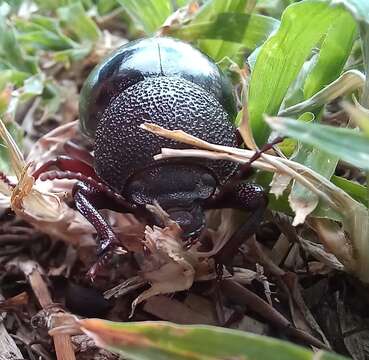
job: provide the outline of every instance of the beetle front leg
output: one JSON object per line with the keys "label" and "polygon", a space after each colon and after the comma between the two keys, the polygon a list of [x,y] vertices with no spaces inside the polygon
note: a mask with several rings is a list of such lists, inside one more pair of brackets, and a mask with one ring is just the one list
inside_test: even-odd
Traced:
{"label": "beetle front leg", "polygon": [[107,208],[128,212],[134,212],[133,207],[125,207],[125,202],[115,197],[113,193],[106,191],[93,182],[86,182],[79,181],[74,185],[73,194],[75,204],[79,212],[93,225],[97,232],[98,246],[97,251],[98,259],[88,272],[88,276],[92,281],[96,276],[97,272],[107,264],[111,259],[115,250],[122,245],[119,240],[119,239],[110,226],[98,210],[100,209]]}
{"label": "beetle front leg", "polygon": [[224,247],[219,251],[215,257],[218,263],[224,265],[230,264],[242,243],[256,232],[258,226],[262,220],[265,211],[267,207],[268,201],[266,194],[262,188],[258,185],[250,183],[237,183],[233,189],[229,189],[225,192],[221,191],[206,203],[206,208],[210,208],[214,209],[219,208],[232,208],[249,211],[250,214],[246,222],[238,228]]}

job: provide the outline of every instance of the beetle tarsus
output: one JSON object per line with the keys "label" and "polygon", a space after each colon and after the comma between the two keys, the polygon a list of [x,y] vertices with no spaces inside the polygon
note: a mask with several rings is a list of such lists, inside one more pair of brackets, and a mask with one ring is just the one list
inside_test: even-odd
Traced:
{"label": "beetle tarsus", "polygon": [[97,261],[92,265],[86,274],[86,277],[93,283],[95,279],[98,274],[102,269],[106,267],[111,260],[113,256],[113,251],[109,251],[98,257]]}

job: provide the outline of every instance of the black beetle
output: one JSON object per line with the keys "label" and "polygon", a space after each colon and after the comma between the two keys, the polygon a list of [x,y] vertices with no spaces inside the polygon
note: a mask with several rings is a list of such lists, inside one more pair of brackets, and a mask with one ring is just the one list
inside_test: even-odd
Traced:
{"label": "black beetle", "polygon": [[[233,241],[238,248],[239,243],[253,232],[265,209],[267,201],[264,192],[258,185],[240,182],[239,165],[226,161],[213,161],[205,159],[186,159],[154,161],[153,157],[164,147],[177,148],[186,148],[186,145],[156,136],[138,127],[144,122],[155,123],[167,129],[181,129],[208,142],[237,147],[236,132],[232,122],[237,114],[231,84],[218,67],[205,55],[190,45],[174,39],[163,37],[154,37],[131,42],[121,47],[94,69],[83,86],[80,103],[80,123],[82,132],[94,140],[94,169],[98,177],[107,187],[94,180],[80,177],[74,188],[73,194],[77,208],[95,227],[98,235],[100,260],[108,258],[119,242],[111,228],[97,210],[103,208],[132,212],[155,223],[145,206],[156,201],[182,227],[184,239],[198,237],[205,224],[204,209],[233,207],[253,212],[247,222],[236,234]],[[47,163],[37,171],[36,177],[51,164],[57,165],[64,170],[76,168],[76,164],[66,158]],[[230,254],[223,250],[221,260],[226,261]]]}

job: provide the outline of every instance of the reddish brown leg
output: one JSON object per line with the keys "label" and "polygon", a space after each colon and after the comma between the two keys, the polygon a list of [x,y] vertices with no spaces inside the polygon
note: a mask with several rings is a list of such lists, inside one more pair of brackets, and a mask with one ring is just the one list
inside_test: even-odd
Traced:
{"label": "reddish brown leg", "polygon": [[73,195],[75,202],[75,204],[80,213],[94,226],[98,235],[99,241],[97,250],[97,254],[100,255],[105,252],[110,248],[118,246],[119,242],[116,236],[110,226],[102,216],[98,210],[107,207],[107,204],[103,205],[104,200],[106,200],[106,194],[101,192],[90,184],[81,182],[77,182],[73,190]]}
{"label": "reddish brown leg", "polygon": [[219,252],[216,256],[218,265],[217,269],[220,275],[223,266],[231,263],[233,258],[237,252],[240,245],[253,234],[254,234],[263,218],[264,213],[267,207],[268,201],[267,197],[263,189],[259,185],[241,182],[247,176],[251,169],[251,164],[259,158],[263,152],[267,151],[284,139],[279,137],[272,142],[267,144],[261,149],[256,151],[254,155],[250,158],[248,162],[242,165],[236,175],[233,176],[227,184],[220,188],[216,194],[205,203],[205,208],[211,209],[220,208],[232,208],[249,211],[250,214],[247,220],[233,235],[224,247]]}
{"label": "reddish brown leg", "polygon": [[264,213],[266,209],[268,201],[267,197],[263,189],[258,185],[250,183],[238,183],[231,189],[229,189],[225,192],[221,192],[216,195],[206,203],[206,208],[234,208],[251,212],[246,222],[237,229],[225,246],[221,249],[215,257],[217,262],[220,266],[217,271],[224,265],[230,264],[242,243],[254,234],[263,218]]}
{"label": "reddish brown leg", "polygon": [[77,180],[90,186],[103,197],[99,204],[99,209],[106,208],[112,210],[123,212],[131,212],[133,213],[139,211],[136,205],[132,204],[125,200],[125,198],[116,192],[112,190],[104,184],[84,175],[80,173],[76,173],[69,171],[61,171],[54,170],[41,174],[38,179],[45,181],[45,180],[64,179]]}
{"label": "reddish brown leg", "polygon": [[111,259],[115,250],[122,245],[109,224],[99,212],[100,209],[110,209],[120,212],[133,213],[144,216],[145,210],[138,207],[128,202],[119,194],[113,191],[105,185],[92,178],[79,173],[75,173],[68,171],[50,171],[41,175],[40,180],[66,179],[64,178],[80,180],[73,187],[73,196],[76,207],[81,214],[93,225],[96,230],[98,243],[97,253],[98,259],[88,272],[87,276],[93,281],[99,270],[103,268]]}
{"label": "reddish brown leg", "polygon": [[111,227],[98,211],[103,207],[107,207],[107,203],[103,205],[105,194],[101,192],[90,184],[81,182],[77,182],[73,190],[73,195],[76,207],[79,211],[95,228],[97,233],[98,245],[97,251],[98,259],[96,263],[92,266],[88,272],[88,277],[93,281],[98,271],[108,263],[112,257],[114,250],[121,245],[117,236],[113,231]]}
{"label": "reddish brown leg", "polygon": [[138,209],[137,206],[130,204],[117,194],[108,189],[102,184],[97,184],[89,180],[84,182],[80,181],[75,184],[73,191],[73,195],[76,206],[79,211],[95,228],[97,233],[98,245],[97,251],[98,259],[96,263],[91,268],[88,273],[88,277],[93,280],[100,269],[104,267],[111,259],[113,254],[117,247],[122,246],[117,236],[113,231],[111,227],[99,212],[98,210],[107,208],[122,212],[128,212],[135,213],[144,212],[144,209]]}
{"label": "reddish brown leg", "polygon": [[0,180],[8,185],[12,188],[13,188],[17,185],[16,184],[11,182],[7,175],[6,175],[2,172],[0,172]]}
{"label": "reddish brown leg", "polygon": [[50,168],[55,167],[60,168],[58,169],[70,171],[76,173],[80,173],[88,177],[90,177],[98,181],[100,181],[94,170],[91,166],[84,162],[83,161],[74,159],[67,156],[59,156],[54,159],[48,161],[38,168],[32,175],[36,179],[43,173],[47,172]]}
{"label": "reddish brown leg", "polygon": [[253,234],[254,234],[263,218],[264,213],[267,207],[268,199],[262,187],[256,184],[240,182],[247,176],[251,169],[251,164],[258,159],[265,152],[285,139],[282,137],[278,137],[270,143],[265,144],[260,150],[255,151],[254,155],[250,158],[248,162],[242,165],[236,175],[233,176],[227,184],[220,188],[220,191],[207,201],[206,208],[234,208],[251,212],[246,222],[242,225],[236,231],[228,242],[219,252],[216,256],[217,263],[221,265],[218,269],[225,265],[230,264],[238,250],[239,246]]}

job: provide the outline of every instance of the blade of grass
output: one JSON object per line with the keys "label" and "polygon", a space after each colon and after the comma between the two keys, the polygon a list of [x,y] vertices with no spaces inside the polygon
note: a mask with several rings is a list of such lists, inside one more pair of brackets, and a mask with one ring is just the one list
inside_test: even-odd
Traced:
{"label": "blade of grass", "polygon": [[272,18],[256,14],[248,14],[225,12],[224,13],[220,13],[208,21],[203,22],[191,23],[176,30],[172,30],[172,35],[188,41],[192,41],[198,39],[217,39],[242,44],[245,48],[253,50],[264,42],[271,33],[273,31],[278,27],[279,21]]}
{"label": "blade of grass", "polygon": [[72,33],[73,33],[80,42],[96,42],[100,36],[100,30],[92,19],[86,13],[81,3],[80,2],[76,2],[64,7],[58,8],[57,13],[66,28]]}
{"label": "blade of grass", "polygon": [[360,33],[362,49],[364,61],[364,69],[367,76],[363,95],[361,99],[361,103],[364,107],[369,108],[369,48],[369,2],[360,0],[334,0],[330,3],[334,6],[340,4],[344,6],[353,16],[359,24]]}
{"label": "blade of grass", "polygon": [[336,79],[341,73],[344,66],[350,54],[357,31],[356,23],[350,13],[346,12],[342,12],[335,20],[329,29],[325,38],[320,48],[318,59],[314,67],[307,77],[304,86],[304,96],[306,100]]}
{"label": "blade of grass", "polygon": [[226,1],[222,0],[212,0],[206,2],[200,9],[194,17],[191,23],[193,25],[205,22],[215,18],[218,14],[227,12],[238,13],[245,13],[245,10],[249,1],[247,0],[230,0]]}
{"label": "blade of grass", "polygon": [[13,27],[6,24],[6,19],[0,15],[0,58],[2,63],[6,63],[9,68],[18,70],[26,73],[33,74],[37,72],[37,66],[36,59],[26,55],[21,48],[15,36],[15,32]]}
{"label": "blade of grass", "polygon": [[146,34],[151,34],[155,32],[164,22],[168,16],[172,13],[173,9],[171,0],[143,0],[139,1],[133,0],[118,0],[118,3],[123,7],[136,23],[138,25],[142,27]]}
{"label": "blade of grass", "polygon": [[341,75],[341,76],[323,89],[316,93],[310,98],[302,102],[282,110],[277,114],[280,116],[289,116],[297,114],[308,111],[314,111],[325,104],[335,99],[340,96],[351,93],[352,92],[363,87],[365,83],[365,77],[360,71],[354,70],[349,70]]}
{"label": "blade of grass", "polygon": [[347,193],[353,198],[357,201],[368,207],[368,203],[367,198],[368,191],[367,187],[364,186],[357,183],[338,176],[333,176],[331,179],[332,183],[339,187]]}
{"label": "blade of grass", "polygon": [[[211,326],[191,326],[177,325],[165,322],[115,323],[97,319],[86,319],[79,322],[81,329],[95,340],[97,344],[132,360],[168,360],[183,360],[187,359],[200,360],[218,360],[232,358],[254,360],[268,359],[273,360],[313,360],[317,354],[314,355],[311,351],[295,345],[275,339],[239,331]],[[320,351],[318,359],[344,360],[341,356]]]}
{"label": "blade of grass", "polygon": [[[334,80],[340,75],[345,64],[350,54],[356,32],[356,24],[350,13],[346,12],[341,12],[337,17],[329,28],[321,45],[320,50],[312,64],[312,70],[306,73],[306,78],[300,77],[301,84],[294,84],[303,88],[304,100],[321,90],[330,82]],[[305,144],[299,144],[296,155],[294,154],[293,160],[305,165],[322,175],[328,179],[333,175],[338,162],[338,157],[313,146]],[[297,225],[303,223],[308,215],[318,206],[319,200],[316,194],[294,181],[291,190],[289,197],[290,206],[294,211],[296,215],[294,219],[293,225]],[[320,117],[320,109],[318,106],[315,110],[316,119],[319,121]]]}
{"label": "blade of grass", "polygon": [[316,147],[333,155],[337,156],[341,159],[351,164],[367,171],[369,170],[369,139],[362,133],[353,129],[341,128],[318,124],[305,123],[288,118],[275,117],[267,121],[274,130],[281,134],[295,138],[302,142]]}
{"label": "blade of grass", "polygon": [[345,10],[338,7],[330,7],[327,2],[316,0],[308,0],[293,4],[286,8],[282,16],[281,24],[276,34],[269,38],[261,48],[258,54],[254,68],[251,74],[248,96],[248,100],[250,124],[256,142],[259,146],[265,143],[270,133],[270,129],[263,119],[263,114],[276,115],[289,87],[296,77],[312,49],[327,32],[332,24]]}
{"label": "blade of grass", "polygon": [[32,48],[39,48],[47,50],[62,50],[74,47],[77,44],[69,38],[63,34],[57,19],[48,18],[41,16],[35,16],[29,20],[20,18],[15,20],[14,22],[18,32],[17,37],[21,44],[25,44]]}

